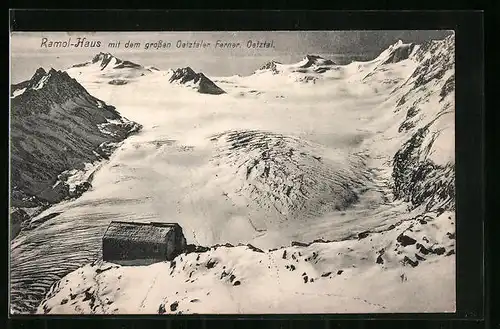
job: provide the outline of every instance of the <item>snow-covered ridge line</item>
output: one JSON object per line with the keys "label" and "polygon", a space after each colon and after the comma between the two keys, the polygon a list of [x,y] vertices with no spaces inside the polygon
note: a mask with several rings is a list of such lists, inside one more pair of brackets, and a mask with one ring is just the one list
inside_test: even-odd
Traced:
{"label": "snow-covered ridge line", "polygon": [[200,93],[207,94],[220,95],[226,92],[218,86],[212,81],[208,78],[202,73],[197,73],[189,67],[181,68],[171,71],[172,73],[168,82],[181,84],[192,88],[196,90]]}
{"label": "snow-covered ridge line", "polygon": [[125,61],[116,57],[109,52],[105,53],[101,52],[96,54],[92,59],[86,62],[80,64],[76,64],[72,66],[74,68],[95,65],[99,66],[100,70],[111,69],[135,68],[144,68],[140,65],[129,61]]}
{"label": "snow-covered ridge line", "polygon": [[393,98],[398,99],[395,110],[406,114],[404,121],[398,126],[398,132],[408,137],[395,154],[393,161],[394,170],[393,175],[395,196],[410,202],[415,207],[423,206],[427,210],[441,208],[453,210],[455,206],[455,184],[454,111],[455,107],[454,94],[455,90],[454,86],[455,56],[454,36],[452,35],[443,40],[428,42],[417,50],[413,56],[420,62],[408,80],[394,92]]}

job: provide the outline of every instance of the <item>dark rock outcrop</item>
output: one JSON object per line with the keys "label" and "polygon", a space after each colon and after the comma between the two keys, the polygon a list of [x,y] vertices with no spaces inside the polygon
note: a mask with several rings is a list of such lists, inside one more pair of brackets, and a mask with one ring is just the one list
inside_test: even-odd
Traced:
{"label": "dark rock outcrop", "polygon": [[421,160],[421,153],[426,151],[422,147],[422,143],[429,129],[425,127],[418,130],[398,151],[394,157],[393,172],[392,176],[394,180],[394,194],[396,198],[410,202],[415,207],[425,204],[427,210],[440,203],[445,203],[449,208],[454,206],[455,189],[454,180],[455,169],[453,163],[445,166],[436,164],[429,159]]}
{"label": "dark rock outcrop", "polygon": [[273,60],[265,64],[261,67],[260,66],[259,70],[269,70],[275,74],[279,73],[279,72],[277,68],[277,64],[281,64],[282,63]]}
{"label": "dark rock outcrop", "polygon": [[226,93],[225,91],[219,87],[202,73],[197,73],[189,67],[181,68],[174,71],[173,75],[170,77],[169,82],[177,82],[181,84],[185,84],[190,82],[194,84],[196,88],[199,93],[217,95]]}
{"label": "dark rock outcrop", "polygon": [[[55,203],[69,197],[76,197],[90,187],[88,183],[78,187],[71,196],[68,186],[60,176],[65,171],[74,169],[82,170],[85,163],[91,163],[102,159],[114,149],[116,143],[122,141],[130,134],[139,130],[141,126],[122,117],[114,108],[92,96],[75,80],[66,73],[52,69],[47,72],[40,67],[29,81],[22,82],[27,90],[11,99],[11,190],[11,205],[15,207],[31,207]],[[107,120],[113,120],[112,124]]]}
{"label": "dark rock outcrop", "polygon": [[408,264],[412,266],[413,267],[414,267],[418,266],[419,262],[417,260],[413,261],[412,259],[407,256],[405,256],[403,260],[403,264],[405,265]]}
{"label": "dark rock outcrop", "polygon": [[404,247],[410,245],[412,245],[416,243],[416,240],[406,235],[402,234],[397,237],[397,241]]}
{"label": "dark rock outcrop", "polygon": [[11,240],[19,233],[23,225],[28,221],[30,217],[29,216],[24,210],[20,209],[11,209],[10,216],[10,236]]}
{"label": "dark rock outcrop", "polygon": [[119,79],[113,79],[108,82],[108,84],[115,85],[124,85],[128,83],[128,81],[127,80]]}
{"label": "dark rock outcrop", "polygon": [[[110,53],[104,53],[102,52],[94,56],[90,63],[94,64],[98,63],[100,65],[101,69],[102,70],[106,68],[112,61],[114,58],[114,69],[131,68],[141,68],[142,66],[138,64],[129,61],[125,61],[118,58],[114,56]],[[73,67],[83,66],[86,64],[76,64],[78,65]]]}
{"label": "dark rock outcrop", "polygon": [[389,56],[383,64],[385,64],[396,63],[409,58],[410,54],[412,53],[415,48],[416,45],[413,43],[409,44],[404,44],[399,46],[391,52]]}
{"label": "dark rock outcrop", "polygon": [[[417,49],[411,57],[420,62],[410,77],[400,88],[407,88],[406,93],[400,98],[406,100],[397,104],[395,112],[407,110],[406,117],[399,127],[399,132],[411,135],[395,154],[393,158],[393,171],[392,175],[394,182],[393,190],[395,198],[410,202],[413,207],[424,206],[427,211],[438,207],[444,210],[453,210],[455,206],[455,166],[453,161],[437,163],[428,157],[434,144],[443,132],[442,128],[434,127],[442,120],[448,120],[453,121],[454,103],[451,97],[454,92],[454,36],[452,35],[440,41],[433,41],[426,43]],[[436,90],[440,98],[440,109],[430,117],[426,117],[422,109]],[[444,80],[445,74],[449,74],[448,78]],[[427,124],[423,124],[422,120],[426,120]],[[424,93],[425,89],[430,91]]]}
{"label": "dark rock outcrop", "polygon": [[304,59],[304,60],[308,61],[305,64],[300,67],[303,68],[307,68],[312,66],[313,65],[335,65],[335,63],[333,61],[329,60],[317,55],[306,55]]}

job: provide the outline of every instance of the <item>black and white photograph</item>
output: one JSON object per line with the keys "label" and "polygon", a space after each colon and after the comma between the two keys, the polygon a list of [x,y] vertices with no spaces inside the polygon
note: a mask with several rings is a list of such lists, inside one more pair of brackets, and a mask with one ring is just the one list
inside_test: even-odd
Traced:
{"label": "black and white photograph", "polygon": [[10,32],[9,213],[9,301],[11,314],[69,315],[274,314],[454,313],[456,309],[455,136],[455,33],[451,30],[342,30],[334,31],[62,32]]}

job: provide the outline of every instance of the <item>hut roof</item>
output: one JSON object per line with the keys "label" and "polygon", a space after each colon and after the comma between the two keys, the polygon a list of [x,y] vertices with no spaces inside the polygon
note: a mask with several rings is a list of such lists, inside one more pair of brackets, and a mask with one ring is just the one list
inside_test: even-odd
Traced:
{"label": "hut roof", "polygon": [[110,238],[122,240],[142,242],[153,243],[165,243],[168,233],[180,225],[174,223],[159,223],[155,222],[147,223],[132,222],[112,221],[109,225],[104,235],[104,238]]}

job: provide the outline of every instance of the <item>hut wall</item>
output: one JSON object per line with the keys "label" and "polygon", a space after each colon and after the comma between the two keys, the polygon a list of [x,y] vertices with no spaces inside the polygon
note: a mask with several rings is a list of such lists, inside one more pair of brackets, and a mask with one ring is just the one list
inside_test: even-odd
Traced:
{"label": "hut wall", "polygon": [[186,242],[185,238],[183,234],[182,228],[178,225],[177,225],[174,230],[175,232],[175,253],[180,253],[184,251],[186,246]]}
{"label": "hut wall", "polygon": [[112,236],[104,236],[102,242],[102,259],[106,261],[124,261],[145,260],[156,260],[158,261],[171,260],[185,250],[186,240],[183,234],[182,229],[179,225],[174,225],[166,235],[165,240],[156,242],[150,242],[148,243],[135,240],[129,240],[116,238]]}
{"label": "hut wall", "polygon": [[176,237],[175,230],[170,230],[172,231],[169,231],[167,236],[166,239],[166,258],[167,260],[171,260],[175,257],[176,253]]}
{"label": "hut wall", "polygon": [[183,234],[182,229],[178,224],[168,234],[166,241],[167,249],[167,260],[172,260],[176,256],[181,253],[185,250],[186,242],[185,238]]}
{"label": "hut wall", "polygon": [[140,242],[109,238],[105,238],[103,241],[103,260],[107,261],[118,260],[154,259],[160,260],[164,260],[167,252],[166,244],[157,244]]}

